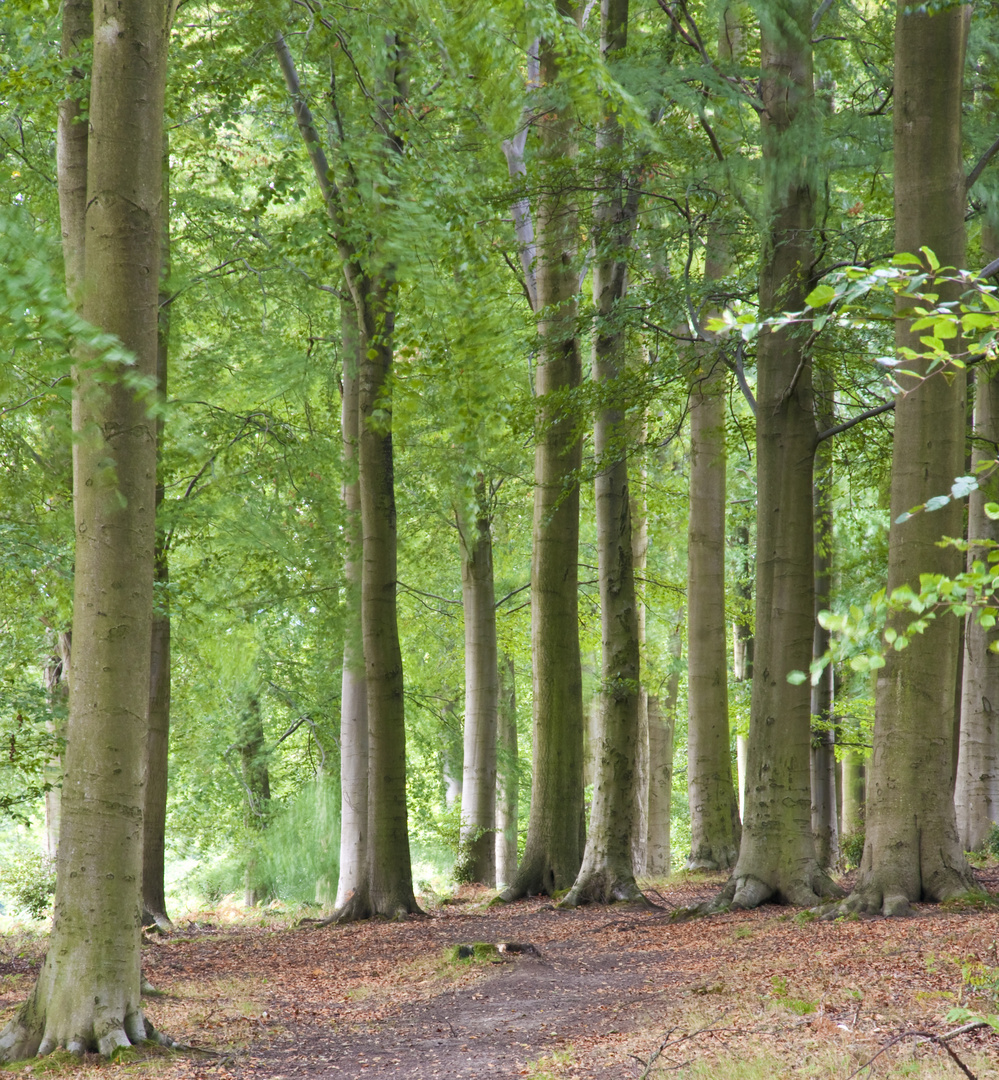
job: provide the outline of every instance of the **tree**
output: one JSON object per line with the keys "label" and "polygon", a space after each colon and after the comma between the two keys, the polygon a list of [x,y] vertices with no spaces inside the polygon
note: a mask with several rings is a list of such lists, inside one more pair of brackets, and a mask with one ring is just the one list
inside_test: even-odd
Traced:
{"label": "tree", "polygon": [[[854,889],[844,909],[904,916],[914,901],[946,899],[974,888],[958,837],[952,795],[959,623],[953,619],[936,621],[906,649],[890,650],[878,675],[873,757],[868,779],[865,848]],[[965,181],[961,152],[961,99],[969,10],[953,5],[932,15],[910,0],[900,0],[896,8],[894,118],[895,178],[895,248],[900,254],[932,249],[939,264],[960,268],[965,260]],[[887,593],[929,572],[953,576],[960,570],[960,554],[953,548],[936,546],[941,537],[960,535],[960,507],[953,501],[936,514],[919,514],[901,522],[899,518],[912,507],[946,490],[964,470],[965,424],[965,379],[939,376],[919,379],[921,361],[915,360],[915,376],[900,375],[903,390],[895,401]],[[896,349],[923,350],[911,303],[901,296],[897,306]],[[954,291],[941,286],[941,299],[955,299]]]}
{"label": "tree", "polygon": [[[559,79],[560,41],[551,35],[540,42],[540,84],[553,95],[536,122],[539,134],[538,167],[542,175],[534,210],[537,248],[536,279],[540,350],[536,374],[537,404],[532,568],[533,748],[532,792],[526,847],[515,880],[501,895],[504,900],[569,888],[575,879],[581,862],[583,706],[578,624],[579,469],[581,464],[581,443],[568,397],[581,381],[580,347],[576,324],[578,288],[578,227],[572,161],[575,151],[575,121]],[[558,0],[555,9],[562,35],[578,14],[574,0]]]}
{"label": "tree", "polygon": [[133,0],[131,4],[95,10],[89,118],[83,312],[88,321],[119,338],[135,357],[134,367],[96,355],[78,358],[74,402],[74,497],[77,545],[73,613],[74,649],[54,921],[50,947],[32,995],[0,1036],[0,1059],[13,1060],[63,1047],[77,1053],[93,1048],[106,1054],[152,1035],[140,1003],[140,902],[142,818],[153,587],[156,433],[147,395],[138,393],[137,374],[154,386],[156,370],[163,108],[167,35],[173,10],[156,0]]}
{"label": "tree", "polygon": [[460,535],[462,586],[465,634],[465,705],[461,807],[462,813],[461,841],[456,868],[459,879],[492,885],[496,883],[495,852],[495,820],[497,769],[497,742],[500,681],[498,662],[491,526],[485,479],[480,475],[476,480],[472,513],[459,511],[458,526]]}
{"label": "tree", "polygon": [[[601,682],[598,695],[594,793],[582,866],[563,904],[644,900],[634,876],[632,849],[638,783],[640,676],[638,603],[635,590],[630,492],[626,443],[629,430],[625,410],[616,398],[625,368],[627,338],[623,318],[628,269],[626,260],[638,204],[637,194],[630,191],[625,199],[622,170],[623,132],[614,108],[609,106],[597,133],[597,154],[604,157],[594,209],[595,263],[593,273],[594,304],[599,322],[593,340],[593,379],[608,398],[598,406],[594,429],[594,449],[598,463],[595,484],[601,623]],[[601,7],[601,53],[612,66],[627,46],[628,0],[603,0]]]}
{"label": "tree", "polygon": [[[378,914],[394,917],[418,910],[413,892],[406,803],[405,728],[402,663],[397,620],[397,548],[390,396],[390,378],[397,283],[385,236],[374,233],[375,207],[367,207],[369,232],[361,250],[355,242],[343,209],[344,190],[358,210],[365,209],[358,177],[371,162],[349,162],[339,187],[328,164],[285,41],[279,36],[275,48],[333,229],[347,287],[356,311],[359,355],[357,449],[361,533],[360,610],[368,718],[368,896],[356,889],[337,917],[350,920]],[[399,132],[383,118],[394,116],[406,95],[407,54],[403,37],[393,32],[374,50],[379,97],[370,103],[376,116],[369,121],[379,147],[373,156],[378,169],[390,175],[401,148]],[[383,180],[373,184],[377,204]],[[339,111],[340,103],[334,96],[333,107]]]}
{"label": "tree", "polygon": [[[814,617],[812,470],[817,435],[812,408],[811,360],[807,342],[796,330],[784,328],[760,335],[757,359],[757,480],[756,625],[744,819],[739,859],[720,902],[753,908],[770,898],[809,906],[839,891],[817,863],[811,829],[809,687],[788,682],[789,671],[807,669],[811,658]],[[814,141],[811,5],[807,0],[783,0],[762,11],[761,31],[763,171],[767,218],[760,277],[760,305],[765,314],[802,307],[813,263],[814,193],[806,156],[800,153],[801,143]]]}

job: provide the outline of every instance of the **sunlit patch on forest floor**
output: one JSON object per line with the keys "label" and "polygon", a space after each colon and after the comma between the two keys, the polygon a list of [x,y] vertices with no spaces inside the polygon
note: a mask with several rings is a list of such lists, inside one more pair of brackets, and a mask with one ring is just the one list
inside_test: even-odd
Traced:
{"label": "sunlit patch on forest floor", "polygon": [[[487,909],[488,892],[468,889],[410,921],[320,928],[271,911],[234,918],[232,911],[206,912],[144,948],[145,973],[160,994],[146,1000],[147,1013],[159,1029],[197,1049],[170,1053],[133,1051],[116,1062],[45,1060],[7,1072],[23,1076],[193,1078],[406,1078],[703,1078],[741,1080],[801,1077],[846,1079],[868,1061],[863,1077],[999,1077],[999,1036],[988,1027],[959,1034],[947,1043],[959,1062],[926,1035],[946,1035],[962,1025],[946,1018],[956,1006],[987,1014],[999,1012],[999,909],[921,906],[916,919],[816,922],[803,913],[774,906],[678,924],[669,923],[670,910],[711,896],[720,879],[678,878],[649,890],[660,909],[603,908],[557,911],[546,898]],[[30,946],[0,940],[0,1016],[5,1022],[29,988]],[[477,951],[468,959],[455,959],[453,945],[485,942],[531,944],[538,952]],[[999,894],[999,868],[980,873],[991,894]]]}

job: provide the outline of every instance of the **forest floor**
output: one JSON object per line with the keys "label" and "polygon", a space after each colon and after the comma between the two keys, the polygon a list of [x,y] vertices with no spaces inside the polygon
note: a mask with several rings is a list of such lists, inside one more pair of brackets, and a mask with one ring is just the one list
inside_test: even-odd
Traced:
{"label": "forest floor", "polygon": [[[920,906],[915,918],[815,921],[803,913],[775,906],[673,924],[671,911],[714,894],[721,880],[679,876],[648,890],[658,908],[590,908],[560,912],[545,898],[488,908],[486,891],[466,890],[406,922],[340,926],[292,925],[276,911],[239,917],[223,908],[180,924],[177,934],[152,940],[144,948],[144,972],[160,993],[146,1001],[147,1017],[187,1048],[166,1052],[136,1050],[113,1062],[65,1060],[65,1054],[7,1068],[0,1076],[73,1076],[73,1080],[133,1076],[158,1080],[324,1080],[470,1078],[709,1078],[743,1080],[800,1077],[847,1079],[852,1076],[999,1078],[999,1033],[983,1026],[935,1041],[965,1025],[946,1017],[957,1006],[984,1013],[999,1012],[999,907]],[[5,1022],[32,987],[39,952],[0,938],[0,1023]],[[456,960],[453,945],[510,942],[530,948]],[[979,872],[982,885],[999,895],[999,868]]]}

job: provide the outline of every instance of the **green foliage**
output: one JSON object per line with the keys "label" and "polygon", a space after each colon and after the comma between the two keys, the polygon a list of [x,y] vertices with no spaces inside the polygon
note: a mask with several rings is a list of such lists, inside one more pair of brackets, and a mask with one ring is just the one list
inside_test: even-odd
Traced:
{"label": "green foliage", "polygon": [[788,980],[782,976],[773,976],[771,982],[772,987],[771,996],[780,1004],[800,1016],[804,1016],[816,1011],[818,1007],[817,1003],[792,996],[789,989]]}
{"label": "green foliage", "polygon": [[0,890],[15,908],[37,919],[42,919],[49,913],[55,891],[55,863],[36,850],[22,845],[7,853],[0,864]]}
{"label": "green foliage", "polygon": [[981,847],[981,851],[985,854],[994,859],[999,860],[999,823],[993,822],[982,843]]}
{"label": "green foliage", "polygon": [[860,865],[865,845],[865,832],[862,828],[840,837],[840,861],[844,870],[850,870]]}

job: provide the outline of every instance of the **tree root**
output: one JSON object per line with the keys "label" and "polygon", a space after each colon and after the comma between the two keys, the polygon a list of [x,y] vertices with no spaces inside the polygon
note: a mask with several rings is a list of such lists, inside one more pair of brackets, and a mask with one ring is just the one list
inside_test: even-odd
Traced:
{"label": "tree root", "polygon": [[586,876],[582,881],[577,881],[562,900],[556,906],[563,909],[573,909],[590,903],[604,905],[615,903],[632,903],[648,908],[655,907],[645,896],[632,876],[611,876],[604,872],[596,871]]}
{"label": "tree root", "polygon": [[10,1062],[45,1056],[61,1049],[80,1057],[87,1052],[96,1052],[106,1057],[111,1056],[116,1050],[150,1042],[167,1047],[175,1045],[171,1038],[157,1031],[140,1010],[136,1009],[122,1018],[109,1018],[95,1023],[89,1033],[67,1034],[59,1029],[61,1025],[50,1025],[42,1012],[37,1008],[33,995],[0,1034],[0,1062]]}

